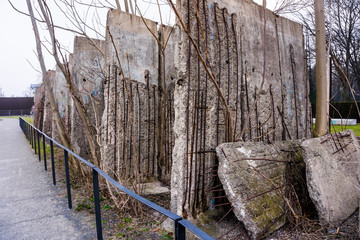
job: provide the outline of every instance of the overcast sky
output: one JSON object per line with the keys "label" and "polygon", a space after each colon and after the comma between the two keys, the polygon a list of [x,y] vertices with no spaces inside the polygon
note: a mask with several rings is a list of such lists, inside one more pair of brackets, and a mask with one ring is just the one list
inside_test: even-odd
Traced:
{"label": "overcast sky", "polygon": [[[24,96],[25,91],[29,90],[30,84],[41,83],[41,74],[35,70],[40,70],[35,51],[36,46],[31,24],[29,17],[23,15],[15,11],[11,6],[7,0],[0,0],[0,27],[1,31],[0,44],[0,94],[4,93],[6,97],[17,96]],[[139,6],[142,12],[146,12],[146,17],[158,21],[157,17],[158,13],[156,6],[148,4],[149,0],[142,2],[138,0]],[[74,35],[68,32],[58,31],[57,37],[63,46],[71,51],[72,49]],[[26,0],[12,0],[13,4],[20,10],[27,12]],[[62,25],[66,24],[65,18],[61,12],[58,11],[54,13],[54,22],[61,22]],[[47,69],[53,69],[56,65],[50,55],[46,54],[45,60]],[[106,10],[99,13],[104,25],[106,21]],[[272,8],[277,0],[267,0],[268,8]],[[263,0],[255,0],[255,2],[261,3]],[[51,1],[47,1],[51,6]],[[156,2],[156,0],[151,1]]]}

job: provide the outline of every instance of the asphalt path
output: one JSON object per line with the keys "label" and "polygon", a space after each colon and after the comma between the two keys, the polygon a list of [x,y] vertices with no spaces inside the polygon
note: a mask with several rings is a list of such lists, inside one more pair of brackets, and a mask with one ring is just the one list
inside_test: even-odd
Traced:
{"label": "asphalt path", "polygon": [[[38,161],[38,156],[34,154],[19,126],[19,119],[7,119],[5,118],[0,121],[0,240],[37,239],[96,239],[95,220],[91,221],[88,216],[84,215],[73,210],[68,209],[66,200],[58,187],[53,185],[50,174],[44,170],[43,163]],[[52,166],[48,166],[49,172]]]}

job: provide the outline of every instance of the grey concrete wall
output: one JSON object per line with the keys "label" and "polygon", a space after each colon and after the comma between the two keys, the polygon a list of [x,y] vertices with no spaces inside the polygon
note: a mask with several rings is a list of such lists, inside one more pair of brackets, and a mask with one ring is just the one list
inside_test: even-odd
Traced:
{"label": "grey concrete wall", "polygon": [[[163,86],[163,78],[160,72],[164,63],[162,59],[157,41],[147,28],[141,18],[116,10],[109,10],[107,24],[109,30],[106,35],[105,64],[108,77],[104,85],[104,99],[105,107],[102,121],[103,169],[110,174],[121,180],[134,177],[137,170],[144,180],[159,179],[170,184],[173,139],[172,128],[174,116],[173,105],[173,86],[172,82],[175,76],[174,63],[173,59],[174,39],[170,38],[168,46],[165,52],[165,56],[169,56],[165,61],[165,86]],[[159,35],[157,24],[149,20],[145,20],[147,25],[161,41],[167,38],[171,30],[167,27]],[[160,142],[162,130],[164,128],[164,143],[161,151]],[[162,104],[164,93],[166,93],[166,106],[164,111]],[[163,123],[163,112],[166,117]],[[119,57],[120,63],[116,55],[116,50]]]}
{"label": "grey concrete wall", "polygon": [[207,49],[209,65],[229,107],[233,126],[233,133],[229,128],[229,120],[224,114],[225,108],[197,55],[194,47],[189,47],[189,39],[183,31],[178,33],[178,45],[175,59],[178,72],[174,95],[175,117],[174,127],[175,139],[175,146],[173,150],[172,187],[172,210],[184,216],[196,216],[197,212],[213,206],[217,202],[207,190],[219,183],[217,176],[217,162],[214,150],[221,143],[228,142],[231,134],[235,141],[262,141],[271,143],[280,140],[306,138],[311,137],[310,108],[305,68],[302,25],[277,16],[266,9],[266,29],[264,34],[264,11],[262,7],[248,0],[232,1],[234,0],[198,1],[198,6],[201,22],[201,28],[196,18],[195,7],[197,3],[191,0],[188,7],[187,2],[178,0],[177,6],[195,41],[198,45],[204,59],[206,58],[205,49]]}
{"label": "grey concrete wall", "polygon": [[[144,77],[144,71],[147,69],[152,77],[152,84],[157,84],[156,80],[158,79],[158,67],[159,55],[157,42],[140,17],[136,16],[117,10],[112,9],[108,11],[107,20],[107,25],[109,30],[106,34],[106,48],[105,52],[106,56],[106,61],[108,65],[115,65],[119,66],[121,64],[125,76],[143,83],[146,83]],[[148,27],[153,33],[157,34],[157,24],[150,20],[144,19]],[[112,43],[109,33],[110,32],[113,37],[114,44]],[[120,64],[119,63],[116,56],[116,50],[120,60]]]}
{"label": "grey concrete wall", "polygon": [[[70,64],[73,80],[80,93],[86,109],[85,109],[88,115],[91,119],[91,123],[95,126],[100,126],[100,123],[103,112],[104,105],[103,86],[103,82],[105,78],[104,65],[104,58],[100,51],[104,51],[105,42],[100,40],[94,39],[90,40],[84,37],[75,37],[74,42],[74,50],[70,58]],[[85,159],[91,159],[90,148],[85,135],[84,128],[78,113],[74,105],[73,101],[71,101],[71,128],[70,135],[71,143],[76,153]]]}
{"label": "grey concrete wall", "polygon": [[[66,81],[64,76],[62,72],[57,65],[54,74],[50,77],[53,77],[49,80],[52,82],[53,86],[53,91],[55,100],[58,106],[58,110],[61,118],[64,120],[65,126],[65,130],[68,134],[69,133],[71,129],[71,102],[72,100],[70,95],[66,86]],[[54,119],[52,119],[52,138],[60,142],[59,136]]]}

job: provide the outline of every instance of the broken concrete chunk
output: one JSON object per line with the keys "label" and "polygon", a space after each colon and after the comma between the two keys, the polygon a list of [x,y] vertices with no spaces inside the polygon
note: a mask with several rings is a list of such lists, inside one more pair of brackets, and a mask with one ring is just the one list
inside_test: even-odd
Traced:
{"label": "broken concrete chunk", "polygon": [[338,225],[352,214],[358,207],[360,192],[359,184],[360,170],[360,157],[359,144],[354,134],[351,130],[347,130],[336,134],[327,135],[320,138],[311,139],[304,141],[301,145],[303,152],[304,160],[306,164],[306,175],[308,188],[310,196],[315,205],[319,215],[320,221],[324,224]]}
{"label": "broken concrete chunk", "polygon": [[216,150],[219,161],[219,167],[218,174],[228,198],[232,205],[236,217],[243,223],[254,239],[258,238],[274,231],[284,225],[286,221],[285,211],[286,207],[284,199],[284,189],[287,184],[285,177],[286,166],[294,156],[299,148],[299,141],[289,141],[287,142],[277,142],[273,144],[266,144],[259,142],[255,143],[251,142],[226,143],[218,146]]}

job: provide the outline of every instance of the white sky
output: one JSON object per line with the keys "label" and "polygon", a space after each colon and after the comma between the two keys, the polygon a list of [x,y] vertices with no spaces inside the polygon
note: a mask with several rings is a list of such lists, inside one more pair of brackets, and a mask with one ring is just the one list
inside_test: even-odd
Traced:
{"label": "white sky", "polygon": [[[33,31],[29,17],[23,15],[15,11],[11,6],[7,0],[0,0],[0,27],[1,31],[0,42],[0,90],[6,97],[17,96],[24,96],[24,92],[29,89],[31,83],[41,83],[41,74],[33,69],[40,69],[37,58],[34,52],[36,48]],[[156,18],[158,12],[156,6],[148,4],[149,0],[138,0],[139,7],[143,13],[147,11],[145,16],[156,21],[159,21],[158,17]],[[56,31],[57,37],[62,45],[70,51],[72,51],[74,34],[62,31]],[[20,1],[16,0],[12,0],[13,4],[22,11],[27,12],[27,6],[25,0]],[[54,13],[54,23],[66,24],[65,18],[60,11]],[[55,68],[55,63],[49,54],[45,54],[46,68],[51,69]],[[267,0],[267,7],[271,9],[275,6],[276,0]],[[106,22],[106,11],[100,12],[103,24]],[[253,0],[261,5],[263,0]],[[47,1],[51,8],[53,1]],[[169,16],[163,16],[164,19],[169,19]],[[164,20],[165,24],[169,20]],[[43,52],[47,51],[43,48]],[[33,68],[29,63],[33,64]],[[156,0],[151,1],[156,3]]]}

